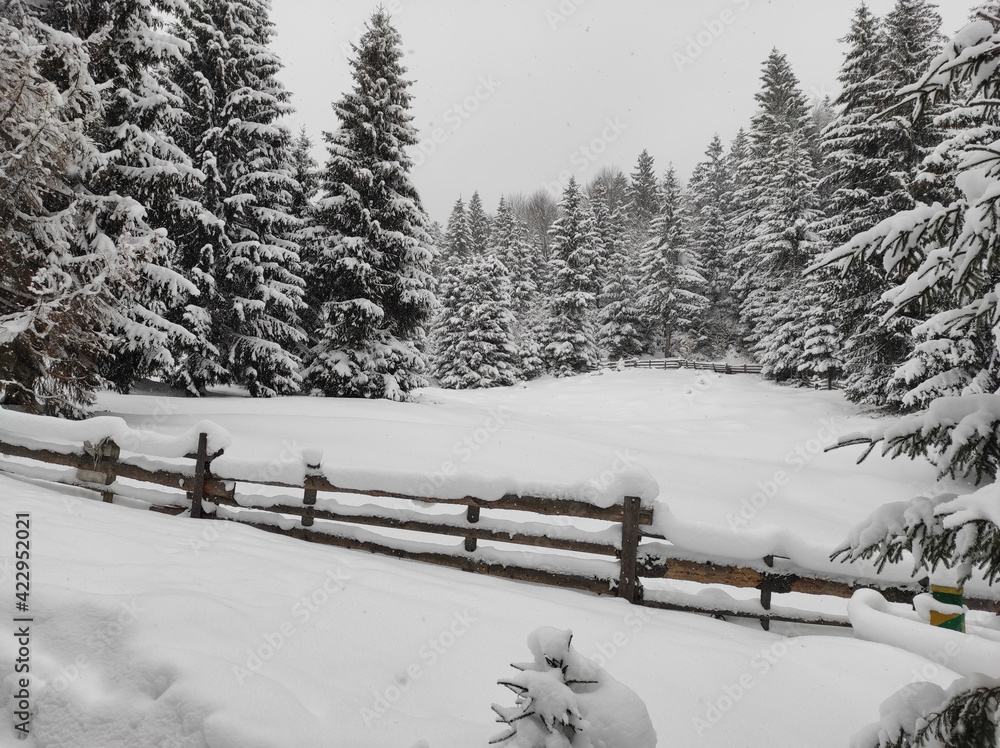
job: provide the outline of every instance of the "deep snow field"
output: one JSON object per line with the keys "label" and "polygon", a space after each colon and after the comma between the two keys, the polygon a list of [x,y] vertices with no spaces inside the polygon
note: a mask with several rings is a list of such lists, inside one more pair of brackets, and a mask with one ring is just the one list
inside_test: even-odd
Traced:
{"label": "deep snow field", "polygon": [[[0,611],[9,623],[13,615],[12,549],[15,512],[32,513],[32,665],[34,714],[29,741],[17,742],[11,724],[15,637],[0,634],[0,741],[4,745],[97,748],[124,746],[474,748],[499,732],[489,704],[513,705],[513,695],[495,682],[512,674],[509,663],[530,659],[525,640],[540,625],[573,630],[573,646],[638,693],[647,706],[661,746],[847,746],[853,732],[878,718],[879,704],[904,684],[923,679],[947,686],[965,668],[960,657],[947,668],[897,646],[861,640],[848,629],[775,625],[769,634],[753,620],[720,621],[707,616],[637,608],[616,599],[481,576],[288,539],[231,523],[174,518],[89,500],[89,492],[0,476],[0,529],[6,562],[0,573]],[[675,542],[687,536],[693,549],[725,558],[758,558],[771,551],[817,567],[857,522],[878,505],[938,489],[930,465],[874,457],[856,467],[859,447],[822,453],[837,436],[863,430],[875,422],[834,393],[779,387],[756,378],[687,371],[628,371],[472,392],[422,389],[411,404],[298,398],[252,400],[225,393],[199,401],[162,395],[102,395],[97,410],[139,427],[174,435],[207,418],[233,434],[224,458],[235,463],[257,461],[294,471],[296,460],[275,457],[318,453],[358,474],[435,483],[449,461],[461,477],[524,484],[589,483],[601,491],[613,490],[602,477],[624,458],[658,482],[657,527]],[[828,601],[845,612],[847,601]]]}

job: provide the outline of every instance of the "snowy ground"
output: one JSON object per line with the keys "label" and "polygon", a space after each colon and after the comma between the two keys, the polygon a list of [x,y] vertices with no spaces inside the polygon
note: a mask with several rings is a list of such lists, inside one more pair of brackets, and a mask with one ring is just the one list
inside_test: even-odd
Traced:
{"label": "snowy ground", "polygon": [[[509,662],[527,660],[526,636],[543,624],[575,631],[574,646],[644,698],[663,746],[845,746],[852,732],[877,717],[878,703],[914,678],[948,684],[956,672],[896,647],[857,640],[844,630],[774,628],[794,638],[761,631],[754,621],[729,623],[695,615],[637,609],[618,600],[500,580],[293,541],[237,525],[166,517],[86,500],[73,489],[55,490],[0,476],[0,534],[13,539],[13,513],[31,511],[34,717],[30,746],[304,746],[464,748],[480,745],[498,731],[488,705],[512,703],[512,695],[494,682],[510,674]],[[931,488],[934,472],[926,465],[875,460],[856,468],[851,450],[822,455],[819,446],[871,423],[837,394],[779,388],[752,377],[632,371],[483,392],[423,391],[413,404],[287,399],[265,401],[218,397],[199,401],[153,396],[103,396],[100,407],[137,425],[175,434],[206,417],[231,431],[235,442],[225,457],[235,462],[315,449],[353,469],[420,471],[429,482],[447,461],[465,474],[519,477],[523,481],[598,481],[622,451],[650,471],[679,527],[703,528],[705,543],[729,536],[732,554],[757,551],[746,530],[806,555],[833,547],[873,506]],[[0,705],[10,715],[16,641],[0,635]],[[750,512],[745,502],[780,472],[788,478]],[[11,619],[13,583],[9,565],[3,571],[1,612]],[[473,436],[492,418],[503,423],[480,445]],[[13,740],[9,718],[0,721],[0,741]]]}

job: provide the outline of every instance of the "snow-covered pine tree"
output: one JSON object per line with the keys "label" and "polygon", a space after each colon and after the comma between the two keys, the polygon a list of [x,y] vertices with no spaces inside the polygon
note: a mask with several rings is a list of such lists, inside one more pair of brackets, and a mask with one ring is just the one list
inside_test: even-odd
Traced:
{"label": "snow-covered pine tree", "polygon": [[748,330],[748,340],[765,367],[765,374],[782,380],[797,375],[804,329],[795,329],[803,324],[801,295],[804,289],[801,275],[815,258],[818,238],[811,228],[819,218],[817,187],[809,139],[810,113],[797,79],[784,55],[774,49],[764,64],[761,89],[756,96],[759,106],[750,130],[749,181],[739,189],[738,198],[745,200],[747,238],[739,253],[737,287],[744,296],[741,317]]}
{"label": "snow-covered pine tree", "polygon": [[571,177],[564,191],[560,206],[561,214],[550,229],[551,255],[549,262],[552,285],[546,334],[545,358],[551,371],[558,376],[567,376],[587,371],[599,361],[596,345],[596,331],[593,318],[597,293],[596,280],[592,273],[598,248],[591,212],[575,179]]}
{"label": "snow-covered pine tree", "polygon": [[478,191],[474,191],[469,203],[467,211],[467,219],[469,236],[472,252],[482,257],[487,250],[491,234],[491,221],[486,213]]}
{"label": "snow-covered pine tree", "polygon": [[838,308],[835,302],[839,279],[829,270],[811,273],[805,280],[802,294],[804,319],[796,326],[802,331],[801,350],[797,367],[799,376],[808,378],[817,377],[829,389],[833,389],[833,382],[841,376],[844,367],[843,360],[844,341],[842,334],[842,322],[838,315]]}
{"label": "snow-covered pine tree", "polygon": [[310,215],[312,201],[318,195],[320,174],[318,164],[311,154],[313,143],[306,130],[305,126],[302,126],[297,137],[293,141],[290,153],[290,163],[294,184],[298,188],[292,196],[290,210],[291,214],[302,221]]}
{"label": "snow-covered pine tree", "polygon": [[628,216],[633,225],[639,227],[647,227],[659,213],[661,204],[660,185],[655,172],[655,161],[645,148],[639,156],[634,170],[630,176],[628,196]]}
{"label": "snow-covered pine tree", "polygon": [[641,252],[639,269],[641,290],[639,302],[645,321],[644,328],[653,338],[646,343],[659,347],[667,358],[676,350],[686,355],[699,346],[701,317],[707,304],[704,294],[705,280],[702,274],[699,259],[692,249],[687,228],[682,188],[671,165],[662,180],[659,202],[660,208],[650,227],[650,237]]}
{"label": "snow-covered pine tree", "polygon": [[[897,313],[912,303],[928,300],[939,310],[921,327],[936,340],[973,339],[988,345],[987,365],[968,381],[959,393],[930,400],[928,408],[847,443],[869,442],[891,456],[927,457],[936,463],[941,475],[973,476],[988,485],[970,494],[929,496],[883,507],[855,529],[835,555],[850,558],[875,558],[879,566],[911,556],[916,568],[956,570],[960,584],[977,568],[993,584],[1000,576],[1000,527],[988,517],[996,502],[995,479],[1000,462],[1000,395],[996,395],[1000,306],[994,287],[1000,272],[1000,135],[996,124],[1000,115],[1000,74],[995,63],[1000,52],[1000,17],[985,15],[958,32],[908,94],[919,105],[948,99],[963,90],[959,105],[972,128],[985,128],[993,134],[991,144],[963,144],[964,132],[954,132],[952,147],[963,155],[956,183],[962,195],[948,204],[919,205],[890,217],[823,258],[827,264],[865,262],[872,254],[883,254],[888,272],[906,273],[906,279],[892,299]],[[874,748],[993,745],[998,731],[1000,684],[964,681],[934,704],[925,704],[904,722],[896,711],[888,708],[882,730],[875,725],[858,744]]]}
{"label": "snow-covered pine tree", "polygon": [[[612,212],[610,195],[605,184],[597,181],[591,188],[588,197],[593,218],[597,249],[592,272],[597,282],[596,287],[600,293],[603,288],[611,255],[615,252],[615,244],[623,241],[626,228],[624,219],[620,211]],[[597,300],[598,309],[603,305],[602,294],[598,293]]]}
{"label": "snow-covered pine tree", "polygon": [[442,242],[436,245],[439,249],[432,263],[433,272],[439,283],[444,283],[444,275],[449,267],[456,269],[472,258],[472,243],[469,231],[467,210],[463,200],[460,196],[453,206]]}
{"label": "snow-covered pine tree", "polygon": [[505,198],[501,195],[496,215],[492,223],[489,245],[506,267],[510,275],[512,300],[515,312],[519,317],[524,315],[530,305],[534,303],[538,291],[534,277],[534,259],[526,228],[522,222],[516,219],[506,202]]}
{"label": "snow-covered pine tree", "polygon": [[730,218],[733,212],[730,200],[732,180],[729,166],[721,139],[715,134],[705,153],[706,159],[695,167],[689,187],[690,209],[690,241],[695,254],[699,257],[705,282],[704,294],[708,303],[702,315],[700,326],[704,340],[700,348],[710,357],[724,356],[729,349],[740,344],[738,311],[731,291],[735,279],[728,247]]}
{"label": "snow-covered pine tree", "polygon": [[[887,93],[892,97],[901,89],[915,83],[939,52],[945,39],[941,33],[942,20],[934,3],[929,0],[896,0],[894,7],[886,16],[884,22],[886,37],[884,65],[890,87]],[[936,119],[947,112],[943,101],[928,102],[917,115],[905,105],[897,114],[904,118],[895,129],[885,128],[882,137],[894,139],[888,143],[904,172],[911,178],[925,160],[944,138]],[[911,181],[908,188],[919,202],[931,203],[953,197],[953,172],[946,167],[940,170],[924,168],[921,179]]]}
{"label": "snow-covered pine tree", "polygon": [[[928,24],[926,4],[902,2],[893,10],[891,27],[877,19],[864,4],[856,12],[849,34],[841,40],[849,46],[839,77],[843,90],[835,102],[841,113],[823,132],[823,146],[831,169],[822,186],[833,193],[829,213],[816,227],[826,240],[838,246],[890,216],[916,205],[909,189],[921,150],[903,110],[893,111],[896,89],[913,82],[918,71],[927,65],[926,50],[932,46],[938,28],[932,23]],[[880,257],[874,255],[867,262],[854,264],[835,287],[834,311],[842,320],[842,333],[845,338],[844,363],[846,379],[845,394],[852,401],[881,406],[898,406],[900,397],[893,383],[893,372],[911,351],[912,315],[898,314],[887,322],[884,318],[891,305],[881,297],[902,278],[887,276]],[[925,56],[918,62],[907,39],[922,28],[914,37]]]}
{"label": "snow-covered pine tree", "polygon": [[301,383],[300,362],[294,351],[305,339],[298,320],[304,307],[299,246],[295,236],[300,223],[292,214],[294,195],[302,189],[293,178],[291,135],[276,121],[290,111],[289,94],[276,78],[282,63],[267,47],[275,33],[267,0],[190,0],[184,9],[178,8],[177,34],[190,44],[190,52],[175,60],[169,72],[184,99],[187,116],[174,136],[206,177],[193,199],[199,204],[197,220],[176,223],[172,229],[185,271],[201,292],[198,307],[188,310],[205,342],[187,355],[178,372],[178,382],[193,394],[203,393],[207,385],[218,382],[244,385],[253,396],[268,396],[297,390]]}
{"label": "snow-covered pine tree", "polygon": [[324,294],[323,327],[316,332],[307,374],[308,386],[326,395],[403,400],[413,388],[424,385],[425,358],[419,347],[425,336],[424,327],[436,304],[430,271],[434,253],[426,227],[429,223],[409,175],[412,164],[404,149],[419,142],[409,109],[411,98],[402,59],[401,38],[384,9],[374,11],[350,61],[355,86],[334,106],[341,127],[327,138],[329,156],[322,180],[325,195],[317,215],[327,234],[319,255],[322,261],[309,283]]}
{"label": "snow-covered pine tree", "polygon": [[510,283],[508,271],[502,262],[492,253],[476,257],[459,272],[459,286],[462,290],[462,302],[457,315],[462,322],[462,330],[454,346],[453,360],[449,361],[449,373],[441,379],[441,386],[462,389],[507,386],[517,382],[520,356],[516,343],[515,318],[511,306]]}
{"label": "snow-covered pine tree", "polygon": [[511,305],[516,319],[515,330],[515,341],[520,357],[519,369],[523,378],[530,379],[542,374],[544,368],[540,336],[543,329],[544,303],[537,285],[537,257],[529,239],[526,225],[514,215],[505,198],[501,197],[496,215],[492,223],[491,246],[510,273]]}
{"label": "snow-covered pine tree", "polygon": [[[727,224],[726,242],[728,246],[728,262],[734,277],[732,289],[732,297],[737,306],[737,311],[742,308],[749,290],[741,287],[737,282],[739,278],[738,270],[747,260],[747,252],[754,227],[753,194],[754,170],[750,137],[746,129],[740,128],[733,140],[726,158],[726,165],[731,178],[730,190],[726,197],[726,201],[730,207]],[[743,347],[746,331],[741,328],[739,346]]]}
{"label": "snow-covered pine tree", "polygon": [[[111,340],[98,359],[103,376],[121,390],[128,390],[136,378],[171,369],[177,352],[196,342],[182,311],[190,296],[198,291],[173,268],[173,245],[163,229],[178,217],[192,218],[180,195],[201,177],[187,157],[164,132],[181,117],[180,101],[159,78],[162,65],[188,51],[185,43],[163,32],[162,12],[172,10],[174,3],[155,1],[139,3],[122,0],[102,2],[25,3],[47,48],[46,75],[60,88],[90,89],[90,110],[78,109],[78,125],[84,128],[97,149],[78,173],[77,207],[90,215],[90,226],[76,251],[84,254],[100,240],[116,244],[122,261],[133,264],[135,272],[127,272],[128,283],[115,289],[123,315],[114,317]],[[67,66],[70,59],[82,61],[76,69]]]}
{"label": "snow-covered pine tree", "polygon": [[454,205],[449,219],[444,243],[434,261],[439,307],[434,317],[431,338],[433,353],[431,361],[432,373],[440,381],[456,381],[460,378],[455,374],[457,363],[457,347],[465,333],[466,322],[460,314],[470,297],[464,283],[464,271],[473,260],[466,207],[460,196]]}
{"label": "snow-covered pine tree", "polygon": [[637,275],[637,263],[626,237],[624,227],[625,219],[620,207],[609,214],[610,231],[605,232],[603,239],[605,268],[600,298],[600,310],[598,314],[600,346],[612,361],[639,355],[644,351],[644,319],[640,303],[641,297]]}
{"label": "snow-covered pine tree", "polygon": [[133,283],[137,273],[130,256],[102,235],[95,235],[93,247],[80,247],[92,215],[89,204],[77,198],[78,179],[88,176],[83,166],[100,160],[100,152],[80,120],[86,112],[100,113],[98,95],[87,72],[87,58],[81,45],[67,45],[61,63],[66,71],[73,71],[61,89],[41,75],[48,31],[39,25],[16,2],[8,5],[0,19],[0,182],[0,403],[32,412],[65,417],[83,417],[102,381],[96,364],[113,342],[114,322],[125,318],[115,287]]}
{"label": "snow-covered pine tree", "polygon": [[639,156],[634,170],[630,176],[626,213],[628,220],[628,227],[632,245],[637,248],[643,247],[648,239],[652,221],[660,211],[660,186],[655,171],[655,161],[645,148]]}

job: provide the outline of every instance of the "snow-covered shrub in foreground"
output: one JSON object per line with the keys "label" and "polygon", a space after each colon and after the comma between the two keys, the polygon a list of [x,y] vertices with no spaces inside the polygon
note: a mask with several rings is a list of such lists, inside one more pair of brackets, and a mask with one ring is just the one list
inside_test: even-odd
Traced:
{"label": "snow-covered shrub in foreground", "polygon": [[513,678],[498,682],[518,694],[514,707],[492,706],[500,722],[506,723],[509,729],[491,740],[489,744],[499,744],[506,748],[654,748],[657,741],[645,704],[633,691],[613,678],[591,660],[582,656],[571,647],[572,632],[543,626],[528,635],[528,646],[534,658],[534,662],[511,665],[519,671]]}
{"label": "snow-covered shrub in foreground", "polygon": [[937,748],[995,748],[999,743],[996,727],[996,715],[1000,707],[1000,681],[983,675],[957,680],[947,691],[935,684],[927,682],[909,684],[884,702],[880,708],[880,721],[867,727],[856,735],[851,742],[851,748],[912,748],[916,746],[933,746]]}

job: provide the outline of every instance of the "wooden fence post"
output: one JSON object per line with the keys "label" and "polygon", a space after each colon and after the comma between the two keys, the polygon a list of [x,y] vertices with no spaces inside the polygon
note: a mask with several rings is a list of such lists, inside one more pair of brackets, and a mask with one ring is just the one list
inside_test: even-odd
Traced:
{"label": "wooden fence post", "polygon": [[311,527],[314,522],[315,505],[317,500],[317,489],[305,487],[303,497],[303,503],[305,510],[301,520],[302,527]]}
{"label": "wooden fence post", "polygon": [[[467,509],[467,521],[470,523],[477,523],[480,518],[480,507],[470,505]],[[477,548],[477,539],[473,537],[465,537],[465,550],[468,552],[474,552]]]}
{"label": "wooden fence post", "polygon": [[640,532],[639,524],[641,504],[641,498],[626,496],[623,505],[621,555],[620,559],[621,569],[617,593],[621,597],[633,603],[641,599],[641,588],[637,574],[637,555]]}
{"label": "wooden fence post", "polygon": [[[85,454],[92,456],[94,460],[93,470],[77,469],[77,480],[108,486],[116,480],[115,464],[120,456],[120,448],[112,439],[107,438],[93,445],[90,441],[84,442],[84,450]],[[107,503],[113,503],[114,493],[110,491],[102,491],[102,500]]]}
{"label": "wooden fence post", "polygon": [[315,459],[317,464],[307,464],[304,486],[303,500],[303,504],[305,508],[301,521],[301,527],[311,527],[314,522],[315,504],[316,506],[318,492],[316,488],[310,486],[310,479],[321,467],[322,457]]}
{"label": "wooden fence post", "polygon": [[207,434],[203,432],[199,434],[199,440],[196,461],[195,479],[191,496],[191,518],[203,518],[202,502],[204,497],[204,492],[206,468],[208,462],[207,447]]}

